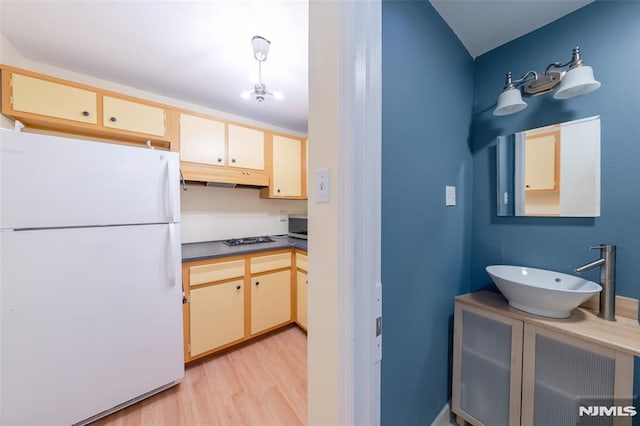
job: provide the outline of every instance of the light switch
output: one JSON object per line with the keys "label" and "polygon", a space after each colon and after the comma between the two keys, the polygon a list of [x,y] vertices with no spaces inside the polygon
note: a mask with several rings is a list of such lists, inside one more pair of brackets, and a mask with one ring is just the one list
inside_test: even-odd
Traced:
{"label": "light switch", "polygon": [[445,188],[446,196],[446,200],[445,205],[448,206],[455,206],[456,204],[456,187],[454,186],[446,186]]}
{"label": "light switch", "polygon": [[316,203],[330,203],[330,194],[331,186],[330,175],[330,169],[327,168],[318,170],[316,174]]}
{"label": "light switch", "polygon": [[282,211],[282,209],[279,213],[279,220],[282,222],[286,222],[288,219],[288,215],[286,211]]}

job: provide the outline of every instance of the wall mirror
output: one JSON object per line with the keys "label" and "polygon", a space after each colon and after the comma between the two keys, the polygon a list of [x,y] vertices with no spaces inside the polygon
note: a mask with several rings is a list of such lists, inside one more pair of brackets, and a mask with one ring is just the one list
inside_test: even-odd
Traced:
{"label": "wall mirror", "polygon": [[497,216],[548,216],[571,217],[600,217],[600,116],[586,118],[497,137]]}

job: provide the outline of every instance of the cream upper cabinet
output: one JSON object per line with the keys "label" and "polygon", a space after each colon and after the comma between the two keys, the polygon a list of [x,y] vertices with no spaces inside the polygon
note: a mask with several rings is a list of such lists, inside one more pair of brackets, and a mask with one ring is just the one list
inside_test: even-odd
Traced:
{"label": "cream upper cabinet", "polygon": [[302,195],[302,141],[298,139],[294,139],[275,135],[273,137],[273,180],[274,196],[294,197]]}
{"label": "cream upper cabinet", "polygon": [[190,290],[190,343],[191,347],[190,356],[194,357],[202,353],[207,352],[219,347],[244,338],[244,279]]}
{"label": "cream upper cabinet", "polygon": [[11,93],[11,107],[16,111],[30,113],[91,124],[97,124],[97,94],[93,92],[62,84],[23,75],[12,73],[10,81]]}
{"label": "cream upper cabinet", "polygon": [[227,165],[231,167],[260,170],[264,170],[265,137],[264,132],[249,128],[228,124],[228,158]]}
{"label": "cream upper cabinet", "polygon": [[287,270],[258,276],[251,279],[251,334],[255,334],[268,329],[287,322],[291,320],[291,270]]}
{"label": "cream upper cabinet", "polygon": [[165,120],[166,116],[165,110],[161,108],[118,98],[107,96],[103,96],[103,123],[104,127],[158,136],[165,136],[166,132]]}
{"label": "cream upper cabinet", "polygon": [[296,313],[296,322],[300,325],[306,330],[307,328],[307,293],[308,281],[307,272],[297,271],[297,276],[296,287],[297,291],[296,296]]}
{"label": "cream upper cabinet", "polygon": [[213,165],[224,166],[225,162],[225,123],[218,121],[181,113],[179,126],[180,128],[180,159],[183,161]]}

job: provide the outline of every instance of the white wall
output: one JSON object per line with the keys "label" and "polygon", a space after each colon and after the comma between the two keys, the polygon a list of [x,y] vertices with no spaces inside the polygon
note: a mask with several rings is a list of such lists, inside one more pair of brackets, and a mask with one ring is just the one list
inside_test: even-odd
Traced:
{"label": "white wall", "polygon": [[257,189],[248,189],[207,187],[195,184],[188,184],[187,192],[181,191],[181,204],[182,222],[181,233],[183,242],[211,241],[237,237],[284,234],[288,231],[287,221],[280,221],[280,212],[284,211],[289,214],[306,214],[306,200],[281,200],[259,199]]}
{"label": "white wall", "polygon": [[[309,251],[314,255],[309,257],[308,316],[308,425],[340,425],[340,375],[339,352],[340,321],[339,314],[339,208],[339,190],[341,177],[338,172],[339,161],[338,104],[338,64],[339,40],[338,35],[340,6],[339,2],[311,1],[309,7],[309,153]],[[315,188],[313,177],[316,171],[323,168],[331,168],[331,203],[314,204]],[[314,235],[322,236],[316,239]]]}
{"label": "white wall", "polygon": [[[257,189],[206,188],[192,184],[187,192],[181,192],[182,224],[182,242],[207,241],[237,237],[281,234],[287,232],[287,223],[279,220],[280,210],[290,214],[306,214],[306,200],[264,200],[259,198]],[[297,132],[229,114],[202,106],[189,103],[67,70],[26,59],[14,48],[4,36],[0,33],[0,63],[50,75],[137,97],[254,125],[291,134],[303,136]],[[13,122],[0,114],[0,127],[13,127]]]}

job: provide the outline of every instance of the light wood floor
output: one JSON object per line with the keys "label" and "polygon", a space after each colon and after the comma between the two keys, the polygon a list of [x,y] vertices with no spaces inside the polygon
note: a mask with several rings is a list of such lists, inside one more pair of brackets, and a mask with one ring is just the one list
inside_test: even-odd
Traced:
{"label": "light wood floor", "polygon": [[247,345],[214,357],[192,363],[187,367],[183,382],[161,393],[95,422],[91,426],[134,426],[161,425],[165,426],[234,425],[302,425],[306,423],[307,413],[307,336],[298,328],[293,326],[267,336]]}

